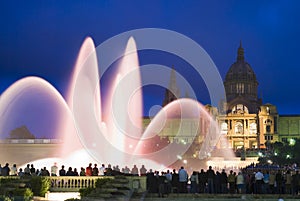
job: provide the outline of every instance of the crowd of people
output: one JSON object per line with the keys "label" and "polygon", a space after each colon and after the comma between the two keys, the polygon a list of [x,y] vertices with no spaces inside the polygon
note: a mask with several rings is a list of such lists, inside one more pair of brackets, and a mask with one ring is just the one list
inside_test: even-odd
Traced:
{"label": "crowd of people", "polygon": [[242,169],[237,172],[231,170],[227,173],[224,168],[222,171],[216,171],[210,166],[207,170],[201,169],[200,172],[194,171],[189,177],[183,166],[177,171],[174,169],[172,173],[168,171],[160,174],[157,172],[147,174],[147,184],[149,192],[154,193],[158,193],[159,196],[173,192],[180,193],[198,193],[221,194],[283,194],[298,195],[300,188],[300,175],[298,169],[274,168],[270,168],[264,167],[262,170],[259,166],[255,167],[250,167]]}
{"label": "crowd of people", "polygon": [[113,176],[123,174],[127,175],[140,176],[146,176],[147,170],[143,164],[139,170],[135,164],[131,169],[126,166],[124,168],[120,169],[118,165],[112,167],[109,163],[107,167],[103,163],[98,169],[97,164],[90,163],[86,168],[81,167],[79,172],[76,168],[69,167],[66,170],[64,164],[59,168],[55,162],[50,168],[50,172],[46,167],[39,169],[35,168],[34,164],[27,164],[25,168],[19,168],[19,171],[15,163],[11,168],[7,162],[6,165],[2,167],[0,163],[0,176]]}
{"label": "crowd of people", "polygon": [[69,167],[67,170],[64,165],[59,168],[55,162],[50,168],[50,172],[45,166],[41,170],[35,168],[33,164],[28,164],[24,169],[20,168],[18,170],[15,163],[11,168],[7,162],[2,168],[0,164],[0,175],[3,176],[84,176],[113,176],[117,175],[146,176],[146,180],[147,190],[151,193],[158,193],[159,196],[163,196],[171,193],[194,193],[225,194],[287,194],[298,195],[300,188],[300,175],[298,170],[292,167],[282,168],[271,166],[257,166],[251,165],[238,171],[231,170],[227,172],[225,169],[221,170],[210,167],[206,170],[194,171],[189,175],[187,171],[182,166],[178,171],[175,169],[162,172],[147,170],[143,164],[139,169],[135,164],[131,169],[126,166],[120,170],[119,165],[115,166],[107,165],[103,164],[99,167],[95,164],[90,163],[86,168],[81,167],[79,172],[76,168]]}

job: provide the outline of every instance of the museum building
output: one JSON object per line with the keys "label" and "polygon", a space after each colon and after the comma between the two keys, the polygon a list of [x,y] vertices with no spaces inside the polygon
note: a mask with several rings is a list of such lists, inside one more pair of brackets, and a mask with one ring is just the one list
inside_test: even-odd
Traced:
{"label": "museum building", "polygon": [[[278,114],[276,106],[269,103],[264,104],[262,99],[258,95],[258,87],[259,83],[255,73],[250,64],[246,62],[241,41],[237,51],[237,56],[236,60],[230,67],[225,77],[224,84],[226,96],[226,101],[221,101],[219,108],[208,105],[205,106],[209,112],[216,120],[219,125],[222,135],[227,137],[228,142],[226,146],[235,149],[247,149],[266,148],[267,143],[273,143],[277,141],[289,143],[300,137],[300,115],[282,115]],[[179,134],[173,131],[178,127],[176,120],[170,120],[174,122],[161,131],[160,136],[166,137],[172,142],[181,142],[192,143],[196,146],[202,143],[203,138],[201,134],[201,127],[199,133],[196,138],[187,134]],[[173,94],[168,90],[166,90],[164,99],[162,105],[164,106],[180,96],[177,94]],[[174,71],[172,69],[170,80],[169,87],[178,92],[176,84],[176,79]],[[184,126],[190,129],[196,126],[194,121],[189,124]],[[219,144],[219,147],[224,146]]]}

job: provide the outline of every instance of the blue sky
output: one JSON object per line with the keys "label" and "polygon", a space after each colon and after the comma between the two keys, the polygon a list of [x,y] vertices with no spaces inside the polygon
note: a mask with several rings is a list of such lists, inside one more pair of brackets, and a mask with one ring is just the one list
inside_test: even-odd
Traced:
{"label": "blue sky", "polygon": [[[31,75],[42,77],[48,81],[64,96],[76,58],[85,36],[92,36],[97,46],[109,38],[122,32],[140,28],[158,28],[169,29],[188,36],[204,48],[213,60],[223,78],[230,66],[236,59],[237,48],[241,39],[245,50],[245,59],[251,65],[257,76],[259,84],[259,93],[262,97],[264,103],[271,103],[276,105],[280,114],[300,114],[300,109],[298,105],[300,97],[300,87],[298,83],[300,72],[299,64],[300,30],[299,22],[300,18],[300,1],[275,0],[271,1],[257,0],[241,1],[237,0],[187,1],[180,0],[158,1],[69,1],[43,1],[38,0],[34,1],[1,1],[0,11],[0,93],[20,78]],[[174,65],[176,70],[182,72],[185,67],[185,63],[169,56],[141,53],[140,64],[154,62],[168,66]],[[162,103],[163,94],[150,91],[150,95],[145,95],[146,111],[151,105]],[[196,89],[201,94],[202,84],[197,85],[197,79],[191,79]],[[199,100],[205,104],[209,102],[205,95]]]}

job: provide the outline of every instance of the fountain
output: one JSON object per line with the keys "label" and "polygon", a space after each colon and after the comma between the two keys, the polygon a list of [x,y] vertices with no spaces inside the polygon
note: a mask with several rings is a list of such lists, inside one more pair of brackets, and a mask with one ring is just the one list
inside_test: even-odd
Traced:
{"label": "fountain", "polygon": [[[130,167],[134,164],[139,166],[144,165],[158,170],[168,167],[179,159],[191,146],[191,142],[185,142],[173,143],[161,134],[168,125],[178,125],[173,136],[188,137],[194,139],[200,138],[203,142],[198,152],[200,159],[208,157],[215,147],[221,136],[216,122],[208,113],[203,105],[192,99],[183,98],[172,102],[160,110],[147,127],[143,126],[143,112],[141,75],[136,46],[134,39],[130,37],[118,68],[111,79],[108,89],[108,93],[101,93],[102,86],[100,81],[102,73],[98,63],[101,56],[97,52],[91,37],[85,40],[80,50],[69,87],[66,101],[53,86],[43,79],[35,77],[28,77],[18,81],[6,90],[0,97],[0,133],[8,133],[12,126],[21,123],[25,125],[40,124],[51,134],[55,133],[55,138],[61,138],[63,142],[61,148],[54,153],[49,153],[48,159],[28,162],[50,167],[54,161],[63,164],[78,168],[91,162],[118,165],[122,168],[126,165]],[[35,116],[32,118],[24,118],[24,115]],[[2,139],[8,136],[4,135]]]}

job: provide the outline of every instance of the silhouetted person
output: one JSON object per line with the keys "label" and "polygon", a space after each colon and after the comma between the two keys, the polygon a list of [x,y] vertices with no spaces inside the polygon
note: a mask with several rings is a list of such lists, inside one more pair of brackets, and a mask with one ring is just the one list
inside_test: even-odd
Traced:
{"label": "silhouetted person", "polygon": [[9,164],[7,162],[6,165],[2,168],[1,172],[3,177],[4,176],[9,176],[10,172]]}
{"label": "silhouetted person", "polygon": [[221,193],[226,194],[228,191],[227,185],[228,183],[228,179],[227,175],[225,171],[225,169],[223,169],[221,173],[220,179],[221,185]]}
{"label": "silhouetted person", "polygon": [[205,193],[207,180],[207,176],[203,169],[202,168],[199,174],[198,173],[199,188],[199,192],[201,193]]}
{"label": "silhouetted person", "polygon": [[35,169],[33,164],[31,164],[30,173],[33,177],[34,176],[36,175],[36,169]]}
{"label": "silhouetted person", "polygon": [[87,168],[86,166],[86,176],[92,176],[92,164],[91,162]]}
{"label": "silhouetted person", "polygon": [[213,171],[211,166],[209,166],[209,168],[206,173],[207,177],[208,187],[208,193],[213,193],[215,192],[214,187],[214,179],[215,175],[214,170]]}
{"label": "silhouetted person", "polygon": [[62,167],[59,171],[59,175],[61,176],[65,176],[66,174],[66,172],[64,168],[64,165],[62,165]]}
{"label": "silhouetted person", "polygon": [[50,174],[48,170],[47,170],[45,166],[41,171],[40,174],[40,176],[50,176]]}
{"label": "silhouetted person", "polygon": [[66,171],[66,176],[74,176],[74,171],[73,173],[72,167],[69,167],[67,173]]}
{"label": "silhouetted person", "polygon": [[184,168],[183,166],[179,169],[178,173],[179,179],[179,192],[182,193],[187,193],[187,186],[188,176],[187,172]]}
{"label": "silhouetted person", "polygon": [[82,167],[81,166],[80,176],[86,176],[85,169]]}
{"label": "silhouetted person", "polygon": [[99,172],[97,165],[98,164],[94,164],[94,168],[92,170],[92,176],[98,176]]}
{"label": "silhouetted person", "polygon": [[179,191],[179,178],[178,174],[177,174],[175,169],[173,169],[172,178],[172,182],[171,182],[173,190],[174,189],[176,189],[177,194]]}

